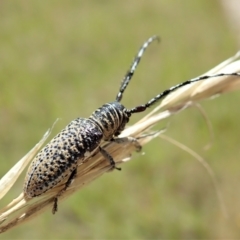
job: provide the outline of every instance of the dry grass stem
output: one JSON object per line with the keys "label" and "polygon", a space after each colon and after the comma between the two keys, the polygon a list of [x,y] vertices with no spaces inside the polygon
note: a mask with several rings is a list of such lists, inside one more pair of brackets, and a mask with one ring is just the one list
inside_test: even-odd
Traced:
{"label": "dry grass stem", "polygon": [[[191,106],[201,100],[210,98],[214,96],[240,88],[240,77],[227,76],[223,77],[212,78],[183,87],[167,96],[155,109],[134,125],[125,129],[120,137],[125,137],[130,136],[136,138],[142,146],[158,136],[162,132],[155,132],[150,129],[160,121],[173,115],[186,108]],[[51,209],[53,204],[53,198],[64,186],[65,182],[62,183],[38,197],[29,200],[25,200],[22,193],[15,199],[0,211],[0,232],[3,232],[34,217],[47,209]],[[77,176],[68,189],[59,197],[59,202],[72,194],[110,170],[109,162],[105,160],[100,153],[96,152],[78,166],[77,172]],[[36,146],[25,156],[1,179],[0,190],[0,198],[2,198],[9,190],[22,172],[40,148],[50,133],[49,130]],[[103,143],[102,145],[113,158],[118,165],[130,160],[132,153],[135,152],[135,147],[131,143],[118,144],[114,143]],[[240,68],[239,53],[222,63],[207,73],[209,75],[220,73],[225,73],[240,72]],[[212,171],[207,167],[208,171],[213,175]]]}

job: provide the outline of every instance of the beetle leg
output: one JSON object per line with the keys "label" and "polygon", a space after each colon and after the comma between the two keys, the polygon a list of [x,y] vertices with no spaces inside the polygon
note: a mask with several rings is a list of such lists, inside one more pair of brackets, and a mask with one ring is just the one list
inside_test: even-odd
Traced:
{"label": "beetle leg", "polygon": [[121,138],[118,138],[112,139],[112,141],[120,144],[123,143],[132,143],[135,147],[137,152],[140,152],[142,148],[142,147],[136,138],[132,137],[125,137]]}
{"label": "beetle leg", "polygon": [[106,150],[99,146],[99,149],[102,155],[109,161],[111,166],[112,166],[113,169],[121,170],[121,168],[116,167],[116,164],[113,158],[112,157]]}
{"label": "beetle leg", "polygon": [[55,196],[53,201],[54,201],[53,207],[52,210],[52,214],[55,214],[57,212],[58,208],[58,199],[62,194],[62,193],[66,191],[69,186],[70,186],[77,174],[77,169],[76,167],[73,171],[65,184],[64,188],[58,192],[59,193]]}

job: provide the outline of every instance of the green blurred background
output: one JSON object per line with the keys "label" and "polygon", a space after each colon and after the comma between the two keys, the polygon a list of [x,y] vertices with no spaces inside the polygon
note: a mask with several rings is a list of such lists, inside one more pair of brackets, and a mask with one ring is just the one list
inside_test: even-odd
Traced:
{"label": "green blurred background", "polygon": [[[1,176],[35,145],[45,132],[57,118],[62,118],[55,127],[52,136],[62,129],[67,123],[78,116],[87,117],[103,103],[114,100],[121,80],[140,46],[148,37],[157,34],[161,36],[161,44],[153,44],[146,53],[123,99],[124,106],[131,107],[145,102],[166,88],[190,78],[198,76],[234,54],[238,50],[236,36],[230,29],[219,1],[200,0],[190,1],[160,0],[138,1],[65,1],[61,0],[41,1],[4,1],[0,3],[0,170]],[[60,204],[59,211],[54,217],[50,210],[30,221],[1,235],[3,239],[143,239],[240,238],[240,205],[239,120],[240,114],[235,106],[240,97],[237,91],[211,101],[204,101],[202,105],[213,125],[215,136],[214,145],[207,151],[202,150],[209,140],[209,134],[206,123],[197,109],[189,109],[173,117],[167,134],[201,154],[208,162],[214,171],[229,214],[229,219],[224,218],[211,180],[205,169],[192,157],[164,140],[157,139],[143,148],[145,155],[135,154],[133,160],[122,166],[122,172],[115,171],[105,175],[84,189]],[[9,194],[1,202],[1,208],[21,192],[25,173]],[[132,123],[144,115],[140,114],[132,119]]]}

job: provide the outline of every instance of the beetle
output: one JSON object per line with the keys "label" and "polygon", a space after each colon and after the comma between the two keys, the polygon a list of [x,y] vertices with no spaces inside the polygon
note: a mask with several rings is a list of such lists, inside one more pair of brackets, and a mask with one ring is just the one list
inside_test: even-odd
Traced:
{"label": "beetle", "polygon": [[119,134],[123,131],[132,114],[142,112],[175,90],[192,83],[214,77],[218,77],[227,75],[240,76],[239,72],[226,74],[223,73],[210,76],[203,76],[186,81],[170,88],[157,95],[146,103],[135,107],[131,109],[127,109],[120,103],[124,92],[128,85],[139,63],[144,52],[150,44],[155,40],[159,40],[159,36],[152,36],[143,44],[134,59],[130,67],[122,81],[119,91],[116,97],[115,101],[107,103],[95,110],[89,118],[78,118],[72,121],[56,136],[37,154],[30,165],[25,179],[23,191],[25,199],[30,199],[41,195],[66,180],[64,188],[54,197],[54,205],[52,210],[53,214],[57,211],[57,204],[58,198],[69,186],[74,178],[76,177],[78,165],[84,162],[85,159],[95,151],[99,151],[109,162],[113,169],[121,169],[115,166],[114,158],[104,149],[100,145],[100,141],[115,142],[119,143],[129,141],[135,145],[138,151],[142,148],[135,138],[118,138]]}

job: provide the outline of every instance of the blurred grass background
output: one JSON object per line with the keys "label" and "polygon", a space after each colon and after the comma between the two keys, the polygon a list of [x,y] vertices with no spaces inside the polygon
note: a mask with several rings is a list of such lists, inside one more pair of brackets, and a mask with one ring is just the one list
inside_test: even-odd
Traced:
{"label": "blurred grass background", "polygon": [[[2,177],[24,154],[30,150],[57,118],[61,118],[54,130],[52,136],[62,129],[70,121],[78,116],[87,117],[101,104],[114,100],[122,78],[141,44],[149,37],[155,34],[160,35],[162,42],[151,46],[146,53],[131,83],[124,96],[123,102],[125,106],[132,107],[145,102],[166,88],[203,73],[234,54],[238,49],[235,34],[231,31],[219,1],[200,0],[190,1],[159,0],[141,1],[59,1],[18,1],[1,1],[0,6],[0,172]],[[240,114],[235,106],[239,99],[239,92],[234,92],[211,101],[201,103],[212,122],[215,134],[214,145],[207,151],[202,150],[209,140],[209,135],[206,123],[197,109],[189,109],[172,118],[167,134],[195,150],[208,160],[215,173],[229,213],[228,220],[223,217],[210,177],[202,166],[188,154],[161,139],[154,140],[144,148],[145,155],[134,154],[134,160],[122,166],[123,171],[109,173],[62,203],[57,214],[53,216],[50,210],[29,222],[0,235],[5,239],[139,239],[240,238],[240,223],[239,156],[239,122]],[[2,207],[21,192],[24,175],[8,195],[1,202]],[[144,115],[140,114],[132,119],[132,123]]]}

